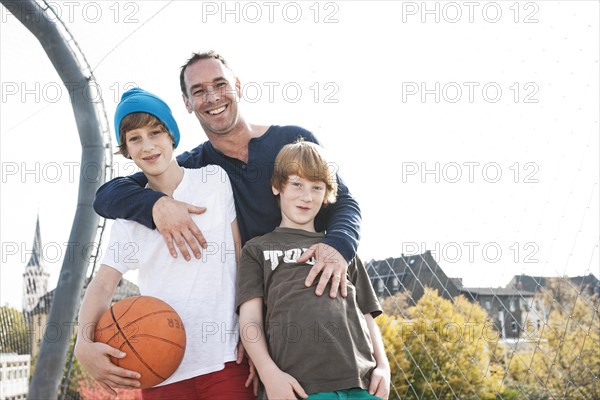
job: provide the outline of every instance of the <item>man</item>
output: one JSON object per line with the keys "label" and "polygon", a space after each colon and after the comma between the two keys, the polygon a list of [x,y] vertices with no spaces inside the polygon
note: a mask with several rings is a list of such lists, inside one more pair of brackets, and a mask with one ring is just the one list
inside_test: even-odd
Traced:
{"label": "man", "polygon": [[[311,132],[295,126],[263,126],[248,123],[239,111],[237,100],[241,95],[241,83],[221,56],[212,51],[194,54],[182,68],[180,76],[182,95],[187,111],[196,115],[209,140],[177,158],[180,165],[189,168],[197,168],[212,164],[222,167],[228,174],[233,188],[237,214],[243,243],[254,237],[271,231],[279,224],[281,216],[271,192],[270,180],[276,155],[283,146],[300,138],[319,144]],[[186,260],[190,259],[188,247],[197,259],[201,257],[201,248],[210,253],[219,243],[206,243],[202,233],[190,218],[190,213],[201,214],[207,210],[199,206],[176,201],[161,193],[142,188],[147,183],[142,173],[128,177],[117,178],[99,188],[94,205],[96,212],[106,218],[122,218],[136,221],[161,232],[173,257],[177,257],[176,245]],[[358,244],[361,217],[358,205],[338,176],[339,185],[338,202],[319,214],[316,221],[317,229],[328,231],[323,242],[313,246],[302,255],[301,262],[316,256],[316,261],[304,284],[311,286],[317,276],[322,274],[314,293],[320,296],[331,278],[330,297],[336,297],[339,288],[344,298],[346,294],[346,273],[348,262],[354,258]]]}

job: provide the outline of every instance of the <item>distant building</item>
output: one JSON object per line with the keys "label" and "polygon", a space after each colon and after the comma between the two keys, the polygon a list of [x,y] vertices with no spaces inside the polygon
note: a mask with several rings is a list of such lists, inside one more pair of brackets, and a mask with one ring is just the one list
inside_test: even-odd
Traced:
{"label": "distant building", "polygon": [[410,300],[411,305],[416,304],[423,295],[425,287],[436,289],[441,297],[451,300],[461,293],[457,285],[460,281],[454,278],[448,278],[432,256],[430,250],[424,253],[419,255],[405,256],[376,261],[372,260],[367,263],[366,269],[376,294],[380,297],[392,296],[398,292],[407,291],[411,293]]}
{"label": "distant building", "polygon": [[467,299],[480,305],[488,314],[493,323],[495,329],[502,339],[515,339],[536,331],[546,320],[543,307],[535,296],[535,291],[512,288],[464,288],[461,278],[449,278],[434,259],[429,250],[422,254],[382,260],[373,260],[367,263],[366,268],[376,294],[381,298],[394,295],[399,292],[410,292],[409,305],[415,305],[423,295],[425,286],[437,290],[440,296],[453,302],[458,295],[464,295]]}
{"label": "distant building", "polygon": [[563,278],[551,277],[540,277],[525,275],[516,275],[512,278],[507,287],[534,292],[538,292],[543,289],[551,289],[553,285],[557,287],[564,282],[574,288],[578,291],[588,296],[596,296],[600,297],[600,280],[590,273],[589,275]]}
{"label": "distant building", "polygon": [[44,296],[47,292],[49,274],[46,270],[42,256],[42,245],[40,229],[39,217],[38,215],[31,256],[26,266],[23,275],[23,309],[24,313],[28,313],[34,309],[42,296]]}
{"label": "distant building", "polygon": [[392,296],[399,292],[409,292],[409,305],[415,305],[423,295],[425,286],[434,289],[444,298],[453,301],[456,296],[463,295],[469,300],[478,304],[486,311],[501,339],[509,341],[513,339],[517,341],[535,337],[547,322],[549,311],[538,294],[543,289],[559,291],[561,286],[568,285],[586,296],[600,298],[600,280],[593,275],[561,278],[557,277],[537,277],[526,275],[515,275],[505,288],[464,288],[461,278],[449,278],[433,258],[429,250],[420,255],[406,256],[369,261],[366,265],[366,269],[376,294],[381,298]]}
{"label": "distant building", "polygon": [[486,311],[493,322],[495,328],[502,339],[516,339],[537,331],[541,326],[544,321],[544,317],[540,312],[541,310],[534,292],[519,290],[512,288],[462,288],[461,293],[468,299],[479,304]]}
{"label": "distant building", "polygon": [[26,399],[27,397],[29,382],[29,375],[31,363],[31,355],[18,355],[15,353],[0,353],[0,400],[9,400]]}
{"label": "distant building", "polygon": [[[66,326],[56,327],[48,327],[48,318],[55,290],[48,291],[47,288],[49,275],[45,269],[42,254],[43,245],[41,239],[39,219],[38,217],[35,231],[33,247],[30,259],[26,267],[23,276],[23,312],[25,320],[28,325],[31,339],[31,355],[32,359],[36,358],[40,349],[40,345],[44,335],[48,335],[52,337],[64,333],[56,331],[59,329],[66,329]],[[118,301],[126,297],[140,295],[139,288],[135,284],[125,279],[121,279],[115,292],[113,301]],[[86,288],[89,280],[86,281]],[[69,333],[74,335],[74,331]]]}
{"label": "distant building", "polygon": [[557,302],[561,302],[560,292],[561,288],[569,287],[589,298],[593,297],[600,298],[600,281],[592,274],[584,276],[568,277],[548,277],[532,276],[521,274],[513,277],[504,290],[508,291],[512,290],[523,293],[529,293],[535,296],[525,316],[527,325],[523,332],[525,337],[531,336],[531,332],[538,333],[541,329],[543,324],[547,323],[550,310],[550,305],[545,303],[539,295],[543,290],[547,290],[551,292],[553,297]]}
{"label": "distant building", "polygon": [[[34,358],[38,355],[43,335],[52,335],[51,337],[59,333],[52,327],[48,328],[47,322],[55,290],[52,290],[44,295],[40,300],[35,308],[29,313],[27,318],[30,322],[32,357]],[[122,278],[118,285],[112,302],[116,302],[127,297],[141,295],[138,286],[127,280]],[[62,329],[68,327],[59,327]],[[76,333],[73,330],[71,334]]]}

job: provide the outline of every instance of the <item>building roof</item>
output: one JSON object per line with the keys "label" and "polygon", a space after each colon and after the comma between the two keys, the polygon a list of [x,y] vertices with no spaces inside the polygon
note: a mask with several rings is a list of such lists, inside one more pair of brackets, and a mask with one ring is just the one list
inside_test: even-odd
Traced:
{"label": "building roof", "polygon": [[449,278],[458,289],[464,288],[463,287],[463,283],[462,278]]}
{"label": "building roof", "polygon": [[26,266],[26,267],[35,267],[43,270],[42,245],[40,229],[39,216],[38,216],[36,224],[36,228],[33,243],[33,247],[30,258]]}
{"label": "building roof", "polygon": [[[139,287],[133,283],[123,278],[122,278],[119,283],[116,289],[115,294],[113,298],[113,303],[127,297],[140,295]],[[37,304],[31,312],[32,315],[49,314],[51,305],[55,291],[55,288],[42,296],[39,300]]]}
{"label": "building roof", "polygon": [[36,305],[30,312],[31,315],[49,314],[50,309],[54,294],[54,290],[51,290],[40,297]]}
{"label": "building roof", "polygon": [[[447,298],[452,298],[458,295],[459,291],[455,284],[455,280],[448,278],[433,257],[429,250],[422,254],[407,256],[403,255],[397,258],[389,258],[382,260],[373,260],[367,263],[366,268],[369,278],[373,281],[378,280],[382,280],[388,289],[384,295],[392,294],[398,291],[410,291],[412,302],[416,303],[422,295],[425,287],[429,287],[438,290],[440,296]],[[396,285],[395,291],[394,284]]]}
{"label": "building roof", "polygon": [[515,275],[505,287],[489,288],[491,287],[469,288],[462,287],[462,278],[449,278],[435,260],[429,250],[422,254],[394,258],[390,257],[382,260],[371,260],[365,266],[370,279],[380,296],[392,295],[399,291],[406,291],[411,293],[411,300],[416,303],[421,297],[426,286],[437,290],[442,297],[449,298],[464,294],[473,299],[482,296],[525,297],[532,297],[543,288],[550,288],[552,282],[559,280],[581,291],[585,289],[588,293],[600,296],[600,281],[592,274],[573,277],[545,277],[525,275]]}
{"label": "building roof", "polygon": [[[536,292],[543,288],[548,288],[551,282],[557,279],[564,279],[557,277],[549,277],[531,276],[522,274],[520,275],[515,275],[511,280],[506,287],[518,289],[532,292]],[[590,274],[584,276],[566,277],[566,280],[574,287],[578,289],[589,288],[594,292],[594,288],[600,288],[600,280],[590,273]]]}
{"label": "building roof", "polygon": [[461,292],[479,296],[489,295],[490,296],[504,296],[527,297],[535,296],[535,292],[513,289],[515,288],[462,288]]}
{"label": "building roof", "polygon": [[122,278],[118,285],[113,298],[113,301],[119,301],[127,297],[136,296],[140,296],[140,291],[138,286],[130,281],[126,280],[127,279]]}

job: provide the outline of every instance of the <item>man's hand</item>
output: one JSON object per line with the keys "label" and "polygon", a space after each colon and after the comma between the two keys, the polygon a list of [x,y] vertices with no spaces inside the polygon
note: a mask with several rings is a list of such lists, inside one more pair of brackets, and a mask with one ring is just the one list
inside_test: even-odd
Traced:
{"label": "man's hand", "polygon": [[191,258],[187,246],[191,249],[194,255],[198,260],[201,256],[201,252],[200,248],[206,248],[206,241],[202,233],[193,221],[190,214],[203,214],[207,209],[203,207],[199,207],[175,200],[167,196],[163,196],[153,205],[152,214],[154,223],[166,242],[170,254],[175,258],[177,257],[176,245],[181,253],[188,262]]}
{"label": "man's hand", "polygon": [[75,351],[76,357],[89,374],[97,381],[106,392],[113,396],[118,396],[114,388],[132,389],[139,388],[140,384],[139,380],[141,376],[139,373],[116,366],[110,360],[110,356],[117,358],[121,358],[125,357],[125,353],[104,343],[94,342],[78,341]]}
{"label": "man's hand", "polygon": [[305,284],[308,287],[312,285],[318,274],[322,272],[322,274],[315,292],[317,296],[321,296],[331,277],[331,285],[330,298],[337,298],[338,286],[343,297],[347,297],[347,288],[346,275],[348,267],[348,263],[344,258],[337,250],[330,246],[322,243],[318,243],[310,247],[298,260],[298,262],[307,262],[312,256],[317,258],[307,277]]}

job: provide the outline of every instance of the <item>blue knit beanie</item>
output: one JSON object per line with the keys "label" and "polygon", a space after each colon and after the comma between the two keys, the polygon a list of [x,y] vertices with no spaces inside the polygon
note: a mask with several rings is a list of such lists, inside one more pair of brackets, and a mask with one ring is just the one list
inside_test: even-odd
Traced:
{"label": "blue knit beanie", "polygon": [[114,120],[117,142],[120,143],[120,126],[123,118],[132,113],[141,112],[151,114],[160,120],[171,134],[174,140],[174,148],[178,146],[180,138],[179,129],[170,109],[166,103],[157,96],[142,89],[138,88],[133,88],[123,94],[121,100],[116,109]]}

